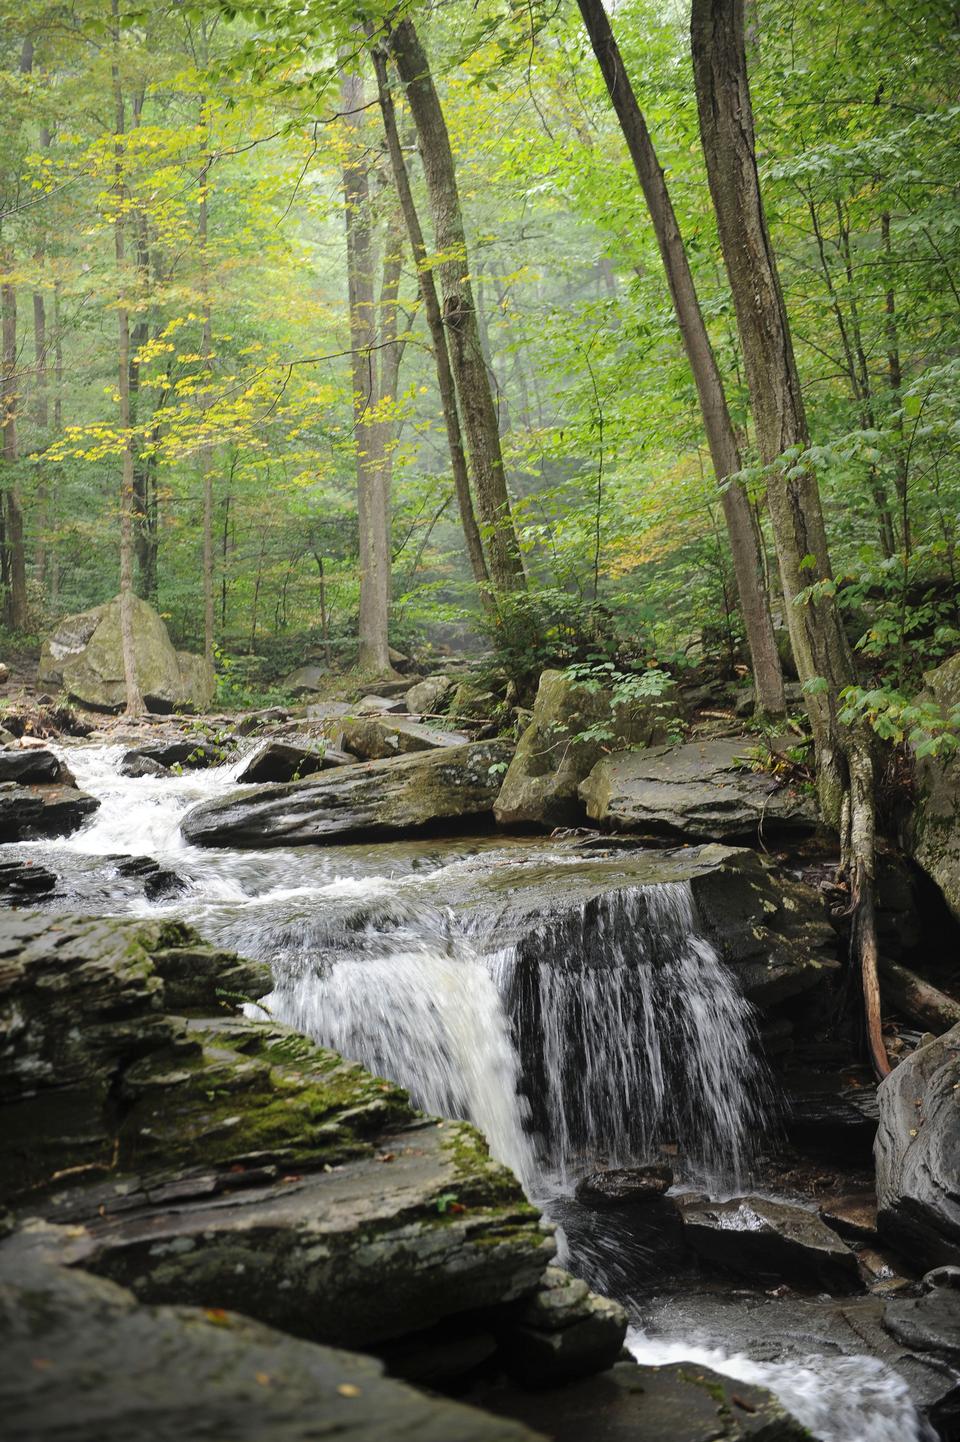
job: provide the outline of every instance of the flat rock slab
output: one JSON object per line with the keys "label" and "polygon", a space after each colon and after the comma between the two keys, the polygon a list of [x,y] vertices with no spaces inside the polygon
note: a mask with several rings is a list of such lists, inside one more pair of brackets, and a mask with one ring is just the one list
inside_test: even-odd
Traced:
{"label": "flat rock slab", "polygon": [[46,748],[9,746],[0,749],[0,782],[14,782],[20,785],[57,782],[74,785],[74,779],[59,757]]}
{"label": "flat rock slab", "polygon": [[554,1442],[749,1442],[808,1442],[809,1435],[773,1395],[763,1389],[727,1378],[693,1362],[653,1368],[623,1361],[607,1373],[548,1393],[488,1388],[477,1389],[470,1397],[482,1406],[543,1429]]}
{"label": "flat rock slab", "polygon": [[0,1248],[0,1407],[7,1442],[124,1442],[139,1436],[154,1442],[269,1442],[309,1442],[331,1436],[351,1442],[534,1442],[540,1433],[437,1397],[427,1397],[383,1375],[383,1365],[374,1359],[298,1340],[225,1310],[140,1306],[129,1292],[105,1280],[15,1256]]}
{"label": "flat rock slab", "polygon": [[653,746],[644,750],[619,752],[598,762],[579,790],[590,818],[612,830],[640,832],[653,835],[674,834],[704,840],[724,841],[762,836],[806,835],[817,827],[817,812],[812,798],[773,780],[769,775],[753,772],[743,758],[757,744],[754,737],[694,741],[680,746]]}
{"label": "flat rock slab", "polygon": [[300,741],[270,740],[265,742],[253,752],[237,779],[240,784],[285,783],[343,764],[352,764],[356,758],[322,741],[312,743],[306,738]]}
{"label": "flat rock slab", "polygon": [[853,1291],[858,1284],[856,1256],[816,1214],[798,1206],[749,1195],[719,1202],[698,1198],[687,1200],[677,1198],[687,1244],[704,1258],[723,1267],[746,1275],[794,1278],[802,1282],[826,1284]]}
{"label": "flat rock slab", "polygon": [[508,742],[490,741],[451,747],[347,767],[297,782],[235,792],[192,809],[181,823],[184,838],[197,845],[257,848],[282,845],[323,844],[342,840],[391,838],[491,813],[502,775],[514,748]]}

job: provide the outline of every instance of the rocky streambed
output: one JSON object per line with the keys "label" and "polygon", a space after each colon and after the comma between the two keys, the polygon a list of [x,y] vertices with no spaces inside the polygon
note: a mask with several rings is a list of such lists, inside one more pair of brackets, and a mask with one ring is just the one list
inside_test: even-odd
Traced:
{"label": "rocky streambed", "polygon": [[[84,1436],[129,1435],[132,1374],[152,1378],[189,1351],[197,1359],[181,1396],[148,1382],[169,1436],[194,1409],[235,1434],[293,1436],[305,1408],[356,1436],[799,1438],[855,1442],[958,1435],[956,1223],[950,1178],[957,1042],[922,1047],[901,1065],[880,1108],[883,1149],[879,1220],[872,1192],[877,1097],[842,1045],[823,1040],[837,1009],[838,945],[819,895],[795,873],[740,845],[638,844],[630,837],[519,838],[491,831],[504,763],[498,745],[449,737],[446,745],[258,786],[237,784],[250,755],[195,771],[178,762],[124,776],[124,748],[71,747],[75,790],[94,799],[70,837],[11,837],[1,859],[22,878],[44,873],[50,885],[7,893],[15,906],[0,923],[1,1078],[8,1148],[8,1235],[0,1248],[6,1345],[5,1415],[30,1415],[31,1436],[58,1437],[72,1415]],[[917,1166],[903,1166],[909,1108],[932,1138]],[[457,1404],[410,1390],[413,1384],[460,1398]],[[30,1321],[25,1298],[46,1299]]]}

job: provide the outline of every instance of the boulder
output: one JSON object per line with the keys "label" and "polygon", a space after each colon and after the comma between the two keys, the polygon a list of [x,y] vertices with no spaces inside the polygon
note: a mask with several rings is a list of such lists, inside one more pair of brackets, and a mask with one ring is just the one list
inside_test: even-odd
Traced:
{"label": "boulder", "polygon": [[[6,1442],[128,1442],[135,1436],[195,1442],[229,1438],[231,1442],[308,1442],[323,1435],[353,1442],[534,1442],[540,1434],[439,1397],[427,1397],[386,1376],[377,1359],[305,1342],[222,1309],[141,1306],[129,1291],[105,1280],[59,1266],[44,1256],[40,1238],[17,1236],[0,1249],[0,1339],[4,1360],[0,1380],[0,1397]],[[41,1239],[55,1256],[55,1235]]]}
{"label": "boulder", "polygon": [[[950,755],[918,758],[915,765],[916,797],[911,816],[909,843],[914,858],[940,889],[954,917],[960,920],[960,752]],[[946,712],[960,706],[960,652],[924,677],[926,689],[919,699],[933,701]]]}
{"label": "boulder", "polygon": [[358,717],[345,719],[342,725],[343,745],[355,756],[369,761],[420,751],[463,745],[470,740],[463,732],[444,731],[420,724],[414,720],[401,718]]}
{"label": "boulder", "polygon": [[399,715],[405,713],[407,709],[402,695],[390,695],[383,693],[365,695],[353,708],[354,713],[361,716],[369,715],[390,714]]}
{"label": "boulder", "polygon": [[817,1215],[803,1207],[754,1195],[714,1202],[704,1198],[677,1199],[687,1244],[702,1257],[724,1268],[753,1277],[770,1276],[826,1285],[838,1290],[854,1290],[858,1285],[856,1255]]}
{"label": "boulder", "polygon": [[879,1119],[875,1150],[877,1174],[878,1225],[880,1235],[927,1266],[960,1262],[960,1024],[938,1038],[929,1041],[899,1063],[878,1089]]}
{"label": "boulder", "polygon": [[121,775],[130,778],[147,778],[168,777],[173,774],[168,767],[152,757],[135,750],[125,754],[121,761],[119,769]]}
{"label": "boulder", "polygon": [[322,770],[352,763],[357,759],[322,739],[303,738],[298,741],[269,740],[265,742],[253,752],[237,778],[240,783],[288,782],[312,775]]}
{"label": "boulder", "polygon": [[616,702],[611,693],[592,681],[576,680],[563,671],[547,670],[541,675],[531,721],[521,737],[498,798],[494,813],[501,824],[533,822],[549,826],[574,824],[584,819],[578,788],[604,753],[632,746],[646,746],[666,740],[671,720],[676,717],[676,705],[664,699],[647,702]]}
{"label": "boulder", "polygon": [[656,746],[640,751],[625,751],[600,760],[579,789],[589,817],[607,829],[722,841],[807,835],[817,827],[817,811],[812,798],[766,774],[753,772],[743,759],[755,743],[751,737],[696,740],[680,746]]}
{"label": "boulder", "polygon": [[[38,673],[41,683],[59,688],[90,709],[112,712],[121,710],[127,704],[120,632],[120,597],[78,615],[63,618],[43,646]],[[212,702],[215,686],[212,670],[202,658],[175,652],[160,614],[145,601],[135,597],[133,601],[133,628],[138,682],[148,709],[163,713],[178,710],[204,711]]]}
{"label": "boulder", "polygon": [[603,1169],[580,1179],[575,1190],[576,1201],[595,1209],[617,1208],[648,1204],[651,1200],[662,1197],[673,1183],[674,1176],[672,1168],[665,1164],[652,1163],[641,1167]]}
{"label": "boulder", "polygon": [[123,857],[116,860],[116,871],[119,876],[137,881],[142,883],[144,895],[149,900],[155,900],[185,891],[187,884],[181,876],[150,857]]}
{"label": "boulder", "polygon": [[404,699],[407,710],[413,714],[421,714],[436,715],[452,692],[454,684],[449,676],[443,675],[436,675],[427,677],[410,688],[405,694]]}
{"label": "boulder", "polygon": [[[188,738],[148,745],[128,751],[122,759],[120,768],[122,775],[135,776],[168,774],[173,768],[178,771],[203,769],[220,764],[227,758],[223,747],[194,738]],[[153,763],[159,770],[141,766],[142,762]]]}
{"label": "boulder", "polygon": [[0,787],[0,843],[69,835],[78,829],[92,812],[101,805],[98,799],[70,785],[57,784],[19,785],[15,782],[1,782]]}
{"label": "boulder", "polygon": [[190,810],[181,824],[185,839],[197,845],[256,847],[398,837],[489,815],[499,788],[501,774],[513,751],[509,743],[490,741],[437,749],[386,760],[349,766],[292,783],[235,792]]}
{"label": "boulder", "polygon": [[619,1303],[591,1293],[585,1282],[576,1279],[558,1267],[548,1267],[538,1290],[502,1329],[501,1336],[511,1374],[528,1385],[539,1387],[561,1384],[605,1370],[617,1361],[627,1329],[627,1314]]}
{"label": "boulder", "polygon": [[282,689],[293,695],[322,691],[329,682],[329,668],[324,665],[312,663],[301,666],[288,675],[281,683]]}
{"label": "boulder", "polygon": [[0,749],[0,782],[14,782],[21,785],[57,782],[75,786],[75,779],[62,761],[51,750],[41,747],[24,748],[13,746]]}
{"label": "boulder", "polygon": [[54,890],[57,884],[57,877],[43,866],[31,861],[12,861],[0,863],[0,894],[7,903],[15,904],[22,899],[39,900]]}

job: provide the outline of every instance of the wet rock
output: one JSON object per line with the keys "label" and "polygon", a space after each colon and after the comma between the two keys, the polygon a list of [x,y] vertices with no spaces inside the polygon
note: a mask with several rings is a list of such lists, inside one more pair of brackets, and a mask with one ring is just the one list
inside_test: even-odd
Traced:
{"label": "wet rock", "polygon": [[12,861],[0,864],[0,892],[7,901],[15,902],[21,899],[39,900],[56,888],[58,878],[42,865],[29,861]]}
{"label": "wet rock", "polygon": [[55,754],[46,748],[25,748],[13,747],[0,750],[0,782],[14,782],[21,785],[58,782],[75,786],[75,781],[69,770]]}
{"label": "wet rock", "polygon": [[500,824],[532,822],[550,826],[574,824],[584,818],[577,788],[605,753],[633,746],[646,746],[666,740],[671,722],[677,718],[676,702],[663,697],[643,703],[616,700],[612,693],[593,682],[575,680],[562,671],[548,670],[541,674],[531,722],[524,731],[498,797],[495,813]]}
{"label": "wet rock", "polygon": [[414,685],[405,693],[404,700],[409,713],[435,715],[441,711],[445,702],[450,696],[454,688],[454,684],[448,675],[432,675]]}
{"label": "wet rock", "polygon": [[312,741],[307,738],[302,741],[272,740],[264,742],[251,756],[237,780],[242,783],[289,782],[340,765],[351,764],[356,758],[329,744],[322,738]]}
{"label": "wet rock", "polygon": [[[43,646],[38,674],[41,682],[62,689],[83,705],[96,710],[119,711],[127,702],[120,632],[120,598],[83,613],[63,618]],[[144,600],[133,597],[133,624],[138,682],[145,702],[150,711],[205,710],[212,704],[215,688],[212,670],[203,659],[175,652],[164,623],[157,611]]]}
{"label": "wet rock", "polygon": [[819,1213],[824,1222],[845,1239],[857,1242],[877,1242],[877,1206],[874,1192],[863,1192],[830,1198],[819,1206]]}
{"label": "wet rock", "polygon": [[550,1391],[527,1392],[491,1387],[474,1389],[469,1400],[545,1431],[555,1442],[674,1442],[791,1442],[808,1442],[810,1435],[768,1390],[719,1375],[698,1363],[682,1363],[652,1368],[624,1360],[604,1374]]}
{"label": "wet rock", "polygon": [[[960,755],[920,757],[915,763],[916,785],[916,800],[911,817],[909,841],[914,858],[939,887],[954,917],[960,920]],[[925,688],[920,699],[932,700],[946,711],[960,704],[960,652],[924,676]]]}
{"label": "wet rock", "polygon": [[297,782],[237,792],[192,809],[183,820],[182,829],[185,838],[197,845],[255,847],[311,843],[322,844],[341,839],[390,838],[490,814],[499,787],[500,776],[513,750],[508,743],[492,741],[444,748],[361,765],[347,766]]}
{"label": "wet rock", "polygon": [[680,746],[654,746],[642,751],[624,751],[599,761],[579,789],[589,817],[608,829],[721,841],[807,835],[817,827],[817,813],[812,799],[762,773],[753,772],[742,759],[756,743],[751,737],[694,741]]}
{"label": "wet rock", "polygon": [[858,1283],[856,1256],[815,1214],[799,1206],[749,1195],[715,1203],[704,1198],[677,1199],[687,1244],[706,1260],[744,1275],[792,1278],[809,1283],[820,1283],[845,1290],[854,1290]]}
{"label": "wet rock", "polygon": [[469,738],[463,732],[444,731],[406,719],[389,720],[371,717],[365,718],[346,718],[342,725],[343,743],[347,751],[362,759],[369,760],[383,759],[392,756],[467,744]]}
{"label": "wet rock", "polygon": [[575,1190],[577,1202],[596,1209],[642,1205],[662,1196],[673,1183],[673,1170],[667,1164],[649,1164],[643,1167],[613,1168],[593,1173],[579,1181]]}
{"label": "wet rock", "polygon": [[924,1290],[930,1290],[937,1287],[945,1287],[960,1291],[960,1265],[947,1265],[932,1269],[922,1277],[922,1286]]}
{"label": "wet rock", "polygon": [[131,778],[145,778],[168,777],[173,774],[168,767],[152,757],[136,751],[130,751],[122,758],[119,769],[121,775]]}
{"label": "wet rock", "polygon": [[141,881],[146,899],[153,900],[179,893],[185,889],[187,883],[175,872],[162,866],[154,859],[147,857],[135,857],[118,860],[116,867],[117,873],[121,876]]}
{"label": "wet rock", "polygon": [[149,771],[124,769],[128,767],[139,767],[141,761],[153,762],[168,772],[174,768],[181,770],[203,769],[223,763],[226,753],[225,747],[194,738],[187,738],[147,745],[127,752],[121,760],[121,773],[127,775],[157,774]]}
{"label": "wet rock", "polygon": [[960,1263],[960,1024],[940,1037],[931,1040],[903,1060],[878,1088],[879,1124],[876,1141],[878,1224],[881,1235],[927,1266]]}
{"label": "wet rock", "polygon": [[875,1088],[872,1084],[851,1085],[848,1070],[839,1072],[827,1066],[807,1068],[786,1067],[782,1083],[786,1101],[784,1124],[788,1140],[804,1154],[835,1162],[871,1166],[878,1117]]}
{"label": "wet rock", "polygon": [[0,1251],[0,1341],[4,1356],[0,1394],[6,1442],[127,1442],[136,1435],[195,1442],[216,1437],[238,1442],[309,1442],[321,1433],[356,1442],[535,1442],[535,1432],[438,1397],[429,1398],[383,1375],[383,1365],[372,1358],[306,1343],[231,1312],[139,1305],[130,1292],[107,1281],[10,1253],[10,1245]]}
{"label": "wet rock", "polygon": [[1,782],[0,787],[0,842],[4,843],[73,834],[100,804],[98,799],[72,786],[60,784],[18,785],[14,782]]}
{"label": "wet rock", "polygon": [[540,1387],[564,1383],[608,1369],[616,1362],[625,1338],[628,1318],[625,1311],[617,1302],[592,1294],[586,1285],[558,1267],[548,1267],[544,1274],[539,1288],[504,1328],[501,1334],[510,1372],[527,1385]]}
{"label": "wet rock", "polygon": [[931,1413],[931,1420],[938,1428],[941,1436],[952,1438],[960,1436],[960,1292],[955,1287],[934,1287],[917,1298],[895,1297],[885,1303],[882,1324],[894,1341],[929,1363],[940,1363],[946,1373],[953,1376],[954,1386],[940,1399]]}

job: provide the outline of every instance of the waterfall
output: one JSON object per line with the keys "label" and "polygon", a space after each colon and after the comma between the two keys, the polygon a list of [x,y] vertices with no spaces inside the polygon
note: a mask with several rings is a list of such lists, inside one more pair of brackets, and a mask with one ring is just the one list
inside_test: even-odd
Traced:
{"label": "waterfall", "polygon": [[686,881],[609,892],[538,926],[518,944],[498,954],[495,965],[505,995],[511,997],[519,1046],[537,1077],[534,1106],[543,1131],[544,1158],[564,1188],[598,1164],[621,1166],[655,1158],[664,1143],[676,1148],[678,1170],[690,1179],[737,1185],[749,1169],[757,1137],[764,1129],[770,1094],[769,1078],[757,1052],[753,1013],[710,943],[698,932],[692,890]]}

